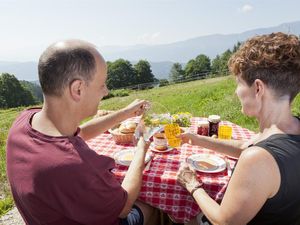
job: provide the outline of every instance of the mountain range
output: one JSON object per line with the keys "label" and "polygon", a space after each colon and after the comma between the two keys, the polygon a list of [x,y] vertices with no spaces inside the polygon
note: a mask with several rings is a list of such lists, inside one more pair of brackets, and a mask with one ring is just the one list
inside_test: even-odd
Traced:
{"label": "mountain range", "polygon": [[[218,54],[221,54],[228,49],[231,49],[238,41],[242,42],[252,36],[270,33],[279,31],[299,35],[300,33],[300,21],[293,22],[287,23],[272,27],[249,30],[241,33],[231,34],[215,34],[198,37],[168,44],[152,45],[116,46],[109,46],[99,47],[100,51],[104,56],[107,61],[113,61],[120,58],[128,60],[132,62],[136,62],[141,59],[149,60],[154,76],[159,79],[167,78],[171,67],[172,67],[173,63],[178,62],[184,64],[195,57],[200,54],[204,54],[208,56],[212,59]],[[37,72],[37,62],[0,62],[0,73],[5,72],[12,73],[20,80],[25,80],[32,81],[38,79]]]}

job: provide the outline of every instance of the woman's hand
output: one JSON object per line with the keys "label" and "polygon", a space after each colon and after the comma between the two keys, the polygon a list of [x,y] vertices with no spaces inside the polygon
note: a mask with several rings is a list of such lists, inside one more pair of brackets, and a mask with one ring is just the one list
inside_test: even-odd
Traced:
{"label": "woman's hand", "polygon": [[136,99],[137,100],[135,100],[127,106],[124,109],[125,112],[128,113],[128,118],[136,116],[138,116],[142,115],[145,111],[147,109],[151,106],[150,105],[149,101]]}
{"label": "woman's hand", "polygon": [[192,145],[194,142],[193,140],[195,140],[196,136],[195,134],[189,133],[184,133],[177,136],[177,137],[181,139],[182,141],[182,143],[187,143]]}
{"label": "woman's hand", "polygon": [[179,170],[179,173],[177,177],[178,182],[183,186],[190,192],[196,187],[199,186],[201,186],[202,182],[197,180],[196,172],[192,169],[190,167],[188,164],[184,163],[185,164],[182,164]]}

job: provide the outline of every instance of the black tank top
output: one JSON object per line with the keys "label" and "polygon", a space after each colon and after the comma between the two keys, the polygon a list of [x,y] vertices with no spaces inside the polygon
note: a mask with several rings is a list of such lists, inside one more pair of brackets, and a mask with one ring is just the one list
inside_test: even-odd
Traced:
{"label": "black tank top", "polygon": [[267,200],[259,212],[248,224],[253,225],[296,225],[300,224],[300,135],[276,134],[254,145],[261,147],[268,151],[273,156],[277,163],[280,171],[281,181],[280,187],[278,193],[272,198]]}

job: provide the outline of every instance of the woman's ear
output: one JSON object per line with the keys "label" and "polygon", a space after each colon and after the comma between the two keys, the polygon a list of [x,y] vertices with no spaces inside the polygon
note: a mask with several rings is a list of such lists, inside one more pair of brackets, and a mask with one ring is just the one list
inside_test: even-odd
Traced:
{"label": "woman's ear", "polygon": [[70,95],[74,101],[79,102],[81,98],[83,89],[83,81],[79,79],[75,79],[77,80],[73,80],[70,84],[69,87]]}
{"label": "woman's ear", "polygon": [[262,97],[265,91],[265,84],[262,80],[258,79],[255,79],[254,84],[255,92],[255,96],[260,98],[261,97]]}

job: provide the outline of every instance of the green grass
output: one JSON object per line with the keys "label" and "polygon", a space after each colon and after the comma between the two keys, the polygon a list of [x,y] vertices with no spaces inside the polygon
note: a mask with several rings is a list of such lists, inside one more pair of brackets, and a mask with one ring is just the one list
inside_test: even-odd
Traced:
{"label": "green grass", "polygon": [[[231,75],[230,76],[222,77],[177,84],[148,90],[132,92],[129,96],[123,97],[116,97],[101,101],[100,107],[101,109],[114,110],[124,107],[136,98],[141,99],[145,99],[151,101],[153,105],[152,111],[158,113],[171,112],[169,113],[185,112],[189,112],[193,114],[193,116],[207,117],[212,114],[217,114],[221,116],[222,120],[228,120],[232,122],[254,131],[258,131],[258,125],[256,120],[243,115],[241,112],[241,105],[235,93],[236,84],[234,79]],[[292,109],[295,115],[300,115],[300,95],[298,95],[294,101]]]}
{"label": "green grass", "polygon": [[[101,101],[100,108],[110,110],[116,110],[125,106],[135,99],[146,99],[152,102],[153,108],[151,111],[158,113],[163,113],[168,112],[172,113],[183,112],[189,112],[193,114],[193,116],[201,116],[206,117],[211,114],[219,114],[223,120],[228,120],[254,131],[257,131],[258,125],[255,119],[244,116],[241,112],[241,106],[234,92],[236,87],[235,80],[231,77],[228,76],[224,77],[195,81],[186,83],[176,84],[168,86],[141,91],[134,91],[129,93],[129,96],[112,98]],[[4,213],[12,207],[13,203],[6,180],[5,157],[5,146],[8,130],[16,116],[24,108],[15,108],[17,109],[0,110],[0,184],[0,215]],[[298,95],[294,102],[292,109],[295,115],[300,115],[300,95]]]}
{"label": "green grass", "polygon": [[6,173],[6,153],[5,149],[7,136],[8,135],[8,131],[17,115],[25,108],[19,107],[21,108],[17,108],[2,110],[0,110],[0,215],[4,214],[5,213],[13,206],[13,202],[7,180]]}

